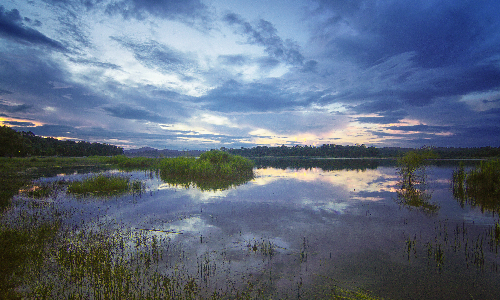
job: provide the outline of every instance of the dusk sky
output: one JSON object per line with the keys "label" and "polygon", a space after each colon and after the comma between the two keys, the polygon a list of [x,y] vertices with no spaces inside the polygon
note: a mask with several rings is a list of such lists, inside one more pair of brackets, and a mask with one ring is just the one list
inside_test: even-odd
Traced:
{"label": "dusk sky", "polygon": [[118,145],[126,149],[147,146],[163,149],[199,149],[252,147],[259,145],[320,145],[325,144],[414,147],[425,145],[459,147],[500,146],[500,0],[444,0],[412,1],[340,0],[336,1],[204,0],[4,0],[0,6],[0,123],[21,131],[31,131],[37,135]]}

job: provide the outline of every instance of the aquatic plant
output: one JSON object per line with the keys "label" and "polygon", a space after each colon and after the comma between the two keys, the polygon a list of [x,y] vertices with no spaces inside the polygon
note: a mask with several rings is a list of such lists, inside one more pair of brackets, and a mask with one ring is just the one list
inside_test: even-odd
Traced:
{"label": "aquatic plant", "polygon": [[426,191],[426,180],[427,176],[426,171],[426,161],[431,158],[435,158],[435,154],[430,150],[425,148],[415,151],[408,152],[398,160],[398,165],[397,170],[400,177],[400,185],[397,191],[397,202],[401,205],[411,208],[416,208],[431,214],[436,212],[440,206],[430,203],[432,195]]}
{"label": "aquatic plant", "polygon": [[159,165],[161,179],[168,183],[188,187],[193,185],[203,190],[213,190],[226,189],[236,185],[241,184],[253,178],[253,163],[251,160],[238,156],[231,155],[225,152],[217,150],[214,150],[203,153],[198,159],[190,157],[167,158],[162,160]]}
{"label": "aquatic plant", "polygon": [[143,186],[140,182],[130,182],[129,178],[124,177],[120,176],[108,176],[101,174],[100,175],[94,176],[87,178],[82,181],[77,181],[71,182],[68,186],[67,192],[71,194],[88,195],[86,194],[108,195],[124,193],[128,191],[134,191]]}
{"label": "aquatic plant", "polygon": [[473,207],[479,206],[482,211],[488,211],[500,213],[500,160],[488,160],[483,162],[477,167],[466,172],[462,164],[459,169],[453,172],[452,185],[454,197],[459,201],[461,205],[467,204]]}

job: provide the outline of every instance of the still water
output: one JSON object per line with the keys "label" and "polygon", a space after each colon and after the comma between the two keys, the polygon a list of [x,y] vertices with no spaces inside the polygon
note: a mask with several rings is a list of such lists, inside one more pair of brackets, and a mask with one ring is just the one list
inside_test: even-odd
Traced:
{"label": "still water", "polygon": [[[363,168],[358,160],[347,161],[338,166],[338,162],[325,160],[316,165],[285,167],[259,167],[255,169],[255,179],[244,184],[224,191],[201,191],[195,188],[183,188],[164,183],[154,173],[137,171],[123,173],[146,184],[146,192],[138,196],[129,195],[105,199],[76,199],[62,194],[55,202],[76,212],[68,222],[94,222],[134,231],[142,230],[159,237],[167,237],[171,246],[163,257],[163,273],[186,272],[199,279],[207,291],[232,287],[237,289],[248,284],[258,287],[274,298],[306,298],[326,296],[333,285],[349,289],[363,289],[378,297],[393,299],[497,299],[500,292],[499,254],[491,231],[499,215],[460,204],[453,196],[451,188],[452,172],[458,168],[452,164],[428,167],[426,192],[436,209],[429,211],[403,204],[398,199],[399,179],[395,166],[369,163]],[[60,174],[43,180],[73,180],[82,174]]]}

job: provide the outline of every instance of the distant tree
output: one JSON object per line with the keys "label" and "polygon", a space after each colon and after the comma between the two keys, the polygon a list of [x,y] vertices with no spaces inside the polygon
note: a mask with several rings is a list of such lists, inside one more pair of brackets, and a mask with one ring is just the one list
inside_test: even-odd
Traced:
{"label": "distant tree", "polygon": [[9,127],[5,126],[0,127],[0,156],[10,156],[8,157],[17,156],[23,156],[23,137],[17,132]]}
{"label": "distant tree", "polygon": [[35,135],[32,131],[24,132],[18,132],[11,128],[3,125],[0,129],[0,156],[27,156],[31,155],[44,156],[51,156],[55,155],[62,156],[84,156],[99,155],[104,156],[119,155],[123,154],[123,148],[112,145],[97,143],[91,143],[83,141],[76,142],[70,140],[66,141],[62,141],[49,137],[45,138]]}

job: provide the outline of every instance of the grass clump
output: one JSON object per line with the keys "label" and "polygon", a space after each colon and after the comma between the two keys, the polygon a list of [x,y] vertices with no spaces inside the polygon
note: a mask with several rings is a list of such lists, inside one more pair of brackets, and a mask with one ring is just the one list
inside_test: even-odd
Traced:
{"label": "grass clump", "polygon": [[130,182],[129,178],[118,176],[108,176],[101,174],[96,176],[90,177],[82,181],[76,181],[69,184],[68,187],[67,192],[73,194],[85,195],[89,194],[106,195],[121,194],[132,190],[133,191],[140,189],[142,190],[142,184],[136,181]]}
{"label": "grass clump", "polygon": [[474,207],[479,206],[483,212],[485,210],[500,213],[500,160],[489,160],[487,161],[482,161],[478,167],[466,172],[462,165],[458,170],[453,172],[453,178],[452,182],[453,188],[453,193],[456,199],[460,201],[462,206],[466,203]]}
{"label": "grass clump", "polygon": [[408,151],[405,155],[398,159],[398,165],[397,169],[400,177],[400,187],[397,191],[397,202],[401,205],[411,208],[415,208],[430,214],[434,213],[440,208],[437,205],[430,203],[431,198],[431,194],[426,191],[427,185],[426,180],[427,176],[426,171],[426,160],[437,157],[432,151],[426,148],[415,151]]}
{"label": "grass clump", "polygon": [[223,151],[214,150],[203,153],[198,159],[190,157],[167,158],[162,160],[159,165],[160,171],[160,176],[165,182],[187,186],[194,185],[203,190],[217,190],[230,188],[232,186],[241,184],[253,178],[253,161],[242,157],[229,154]]}

